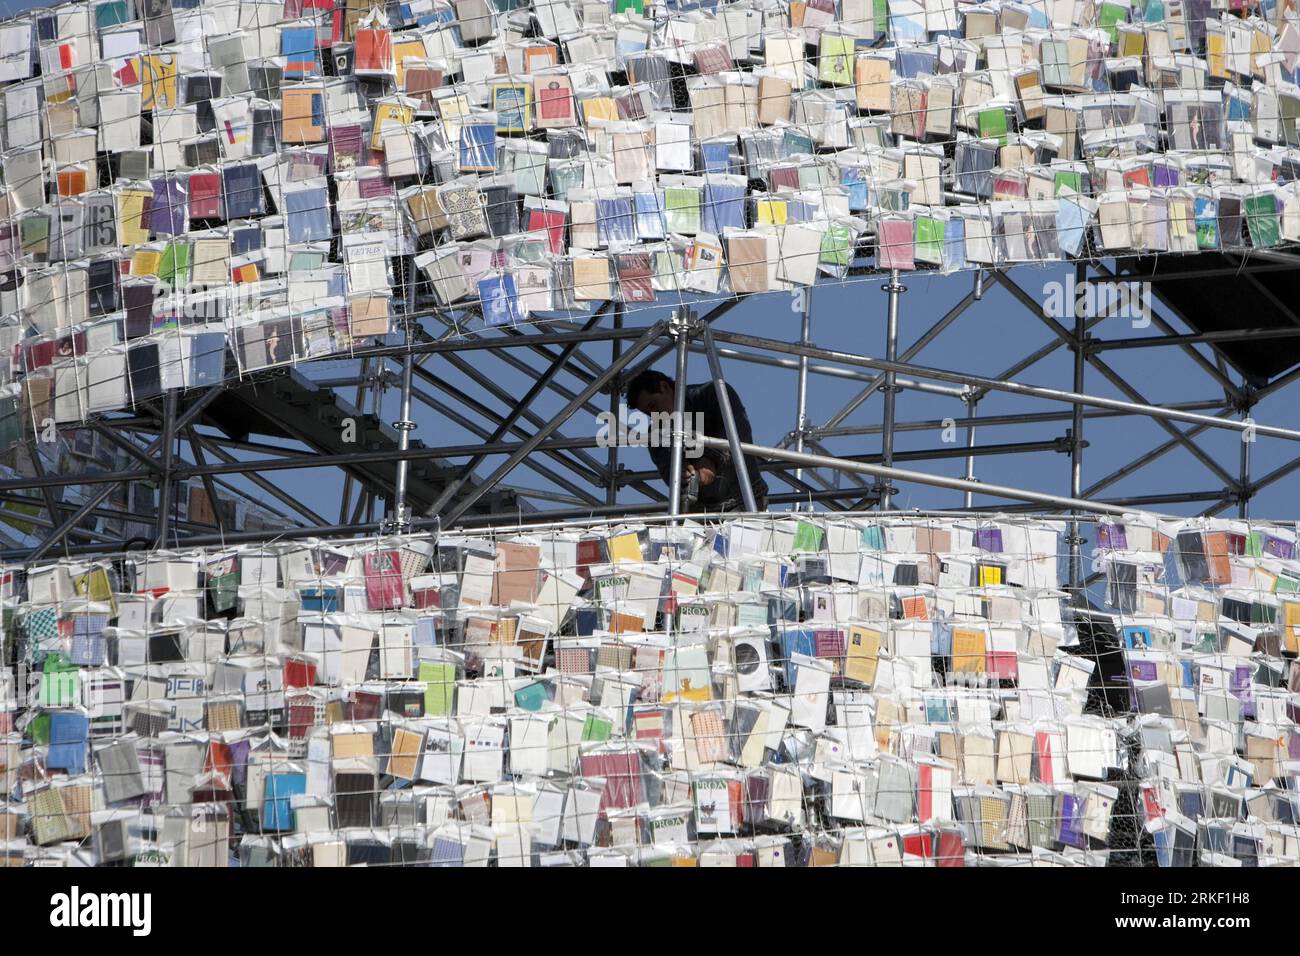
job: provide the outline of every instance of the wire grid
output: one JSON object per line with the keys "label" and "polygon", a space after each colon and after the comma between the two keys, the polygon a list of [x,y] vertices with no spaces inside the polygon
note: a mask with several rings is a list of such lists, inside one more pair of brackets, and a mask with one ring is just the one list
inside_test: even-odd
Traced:
{"label": "wire grid", "polygon": [[815,514],[593,524],[137,554],[32,567],[6,577],[0,821],[6,861],[190,866],[485,865],[1270,865],[1300,860],[1295,820],[1297,645],[1300,616],[1295,524],[1131,516],[1084,525],[1099,544],[1090,561],[1102,579],[1090,589],[1070,586],[1070,517],[902,513],[857,519]]}

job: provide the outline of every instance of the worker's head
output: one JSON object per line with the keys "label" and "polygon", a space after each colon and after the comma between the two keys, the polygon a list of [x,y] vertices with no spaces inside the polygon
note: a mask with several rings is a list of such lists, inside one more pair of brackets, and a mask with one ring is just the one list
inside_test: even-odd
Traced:
{"label": "worker's head", "polygon": [[666,413],[674,410],[674,381],[661,372],[647,369],[630,380],[626,388],[627,405],[645,414]]}

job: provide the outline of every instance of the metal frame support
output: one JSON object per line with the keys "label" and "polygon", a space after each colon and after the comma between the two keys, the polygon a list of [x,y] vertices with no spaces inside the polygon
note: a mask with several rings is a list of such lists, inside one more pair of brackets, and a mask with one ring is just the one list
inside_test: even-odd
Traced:
{"label": "metal frame support", "polygon": [[684,452],[685,394],[689,352],[688,348],[693,314],[689,308],[684,308],[674,313],[670,328],[676,342],[676,352],[671,450],[671,459],[669,489],[669,514],[676,518],[681,512],[681,488]]}
{"label": "metal frame support", "polygon": [[411,432],[417,427],[411,416],[412,382],[414,358],[409,352],[403,359],[399,420],[392,423],[399,434],[399,450],[405,456],[398,460],[396,468],[394,500],[389,522],[397,534],[410,528],[411,516],[407,501],[407,493],[410,458],[406,456],[410,449]]}
{"label": "metal frame support", "polygon": [[443,520],[443,526],[450,526],[489,490],[494,487],[528,455],[566,421],[608,382],[614,379],[647,348],[664,333],[665,323],[657,322],[646,330],[628,350],[604,372],[590,383],[558,413],[536,432],[521,443],[520,447],[467,496],[454,506]]}
{"label": "metal frame support", "polygon": [[[1248,428],[1240,434],[1241,442],[1238,505],[1238,518],[1249,518],[1249,502],[1255,490],[1250,483],[1250,474],[1251,460],[1250,451],[1255,437],[1253,429]],[[1248,382],[1242,381],[1242,398],[1238,404],[1243,423],[1252,423],[1251,411],[1257,401],[1257,389]]]}
{"label": "metal frame support", "polygon": [[[1075,322],[1074,335],[1070,347],[1073,352],[1073,390],[1077,393],[1083,393],[1087,355],[1087,329],[1083,293],[1087,280],[1087,267],[1082,262],[1076,266],[1076,294],[1073,309]],[[1083,405],[1075,401],[1070,432],[1070,462],[1071,466],[1070,497],[1081,498],[1082,484],[1083,423]],[[1082,540],[1080,524],[1076,519],[1070,523],[1069,536],[1070,563],[1069,578],[1071,587],[1077,591],[1082,587],[1083,579],[1081,552]]]}
{"label": "metal frame support", "polygon": [[162,549],[167,548],[168,525],[172,508],[173,480],[172,470],[175,450],[175,435],[177,400],[177,390],[173,389],[167,392],[164,405],[163,433],[161,438],[163,457],[158,506],[157,527],[157,546]]}
{"label": "metal frame support", "polygon": [[[616,505],[619,485],[619,451],[621,431],[620,413],[622,396],[621,381],[616,378],[610,390],[610,416],[615,428],[615,440],[609,442],[607,458],[607,474],[606,505],[611,506]],[[612,319],[612,327],[615,332],[622,330],[624,303],[614,303]],[[611,341],[612,356],[611,361],[616,363],[621,355],[622,341],[616,338]]]}
{"label": "metal frame support", "polygon": [[[796,416],[794,436],[795,450],[802,453],[805,449],[805,439],[809,424],[807,414],[807,396],[809,365],[809,358],[805,355],[800,355],[797,360],[798,364],[798,374]],[[799,294],[802,298],[800,343],[805,346],[811,344],[811,309],[812,287],[800,287]],[[796,479],[802,481],[804,477],[803,468],[794,471]],[[711,360],[716,347],[710,337],[710,352]]]}
{"label": "metal frame support", "polygon": [[741,450],[741,443],[719,357],[709,327],[705,325],[702,333],[708,356],[711,374],[723,419],[730,453],[735,467],[741,495],[746,511],[753,513],[759,511],[753,491],[744,454]]}
{"label": "metal frame support", "polygon": [[[972,482],[976,481],[974,470],[975,461],[974,450],[976,446],[976,427],[974,423],[977,416],[979,396],[977,391],[971,390],[965,400],[967,408],[966,439],[966,445],[968,452],[965,461],[965,480]],[[968,509],[973,506],[973,492],[969,489],[964,493],[963,500],[964,507]]]}
{"label": "metal frame support", "polygon": [[[884,394],[884,418],[882,436],[882,461],[886,468],[892,467],[897,386],[895,372],[887,369],[881,390]],[[893,269],[890,274],[890,281],[881,287],[888,295],[887,339],[886,352],[887,361],[893,363],[897,361],[899,297],[907,289],[899,282],[899,270]],[[892,498],[896,490],[886,479],[878,486],[881,510],[891,510],[893,506]]]}

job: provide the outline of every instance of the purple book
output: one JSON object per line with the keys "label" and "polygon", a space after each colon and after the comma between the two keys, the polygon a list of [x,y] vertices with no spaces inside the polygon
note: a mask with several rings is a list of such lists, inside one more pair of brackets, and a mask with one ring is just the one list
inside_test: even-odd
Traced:
{"label": "purple book", "polygon": [[975,547],[981,550],[999,553],[1003,551],[1003,542],[1001,529],[996,527],[976,529],[974,539]]}
{"label": "purple book", "polygon": [[188,203],[185,186],[182,180],[176,177],[163,177],[152,180],[154,196],[149,205],[149,218],[150,228],[155,237],[180,235],[186,232],[186,212]]}
{"label": "purple book", "polygon": [[1177,168],[1157,163],[1153,167],[1153,185],[1157,188],[1166,188],[1175,187],[1180,184],[1180,173]]}
{"label": "purple book", "polygon": [[1103,523],[1099,524],[1099,546],[1106,550],[1127,550],[1126,531],[1124,525],[1116,523],[1112,524]]}
{"label": "purple book", "polygon": [[1293,543],[1280,538],[1265,535],[1263,545],[1263,552],[1283,560],[1293,560],[1295,556],[1295,547]]}
{"label": "purple book", "polygon": [[1062,844],[1079,848],[1083,848],[1086,844],[1085,838],[1081,831],[1079,819],[1082,807],[1081,803],[1074,795],[1066,794],[1061,797],[1061,821],[1058,839]]}

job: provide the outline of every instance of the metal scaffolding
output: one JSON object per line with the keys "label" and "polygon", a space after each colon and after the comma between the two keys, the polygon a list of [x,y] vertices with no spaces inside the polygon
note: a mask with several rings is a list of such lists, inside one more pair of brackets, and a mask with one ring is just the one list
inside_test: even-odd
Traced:
{"label": "metal scaffolding", "polygon": [[[1300,454],[1263,475],[1252,475],[1252,443],[1300,442],[1300,428],[1254,419],[1258,404],[1300,378],[1300,366],[1262,377],[1244,368],[1232,346],[1272,342],[1282,349],[1300,335],[1300,319],[1278,301],[1272,326],[1261,315],[1242,316],[1241,327],[1204,329],[1166,293],[1191,276],[1150,274],[1131,264],[1103,260],[1073,266],[1074,286],[1144,277],[1156,293],[1147,335],[1098,337],[1105,314],[1087,311],[1078,297],[1065,323],[1025,285],[1030,269],[977,271],[973,289],[906,345],[917,319],[898,274],[855,265],[854,279],[879,275],[887,299],[848,317],[863,333],[852,350],[817,346],[813,333],[832,334],[846,317],[813,313],[812,289],[800,289],[793,306],[799,318],[785,339],[746,332],[748,315],[774,298],[683,299],[675,310],[610,303],[588,314],[516,328],[467,331],[478,317],[474,309],[410,309],[405,328],[380,345],[261,377],[163,397],[88,425],[126,467],[70,471],[56,453],[32,439],[0,487],[9,561],[110,550],[126,545],[125,523],[154,547],[502,522],[527,523],[682,511],[681,480],[661,484],[655,471],[630,469],[617,441],[603,441],[589,421],[620,422],[622,387],[639,371],[671,358],[678,382],[687,380],[692,355],[704,355],[728,434],[706,436],[704,445],[728,450],[743,472],[746,457],[775,482],[769,505],[852,510],[897,508],[899,488],[918,484],[955,491],[954,510],[1064,509],[1076,517],[1140,507],[1173,513],[1214,514],[1233,507],[1244,518],[1259,491],[1300,471]],[[921,364],[919,356],[998,289],[1001,303],[1052,333],[1048,344],[1013,355],[1011,341],[999,343],[1009,362],[999,375]],[[790,376],[794,427],[774,444],[743,443],[735,426],[725,377],[741,365]],[[1105,354],[1163,348],[1184,354],[1209,391],[1201,398],[1159,401],[1107,362]],[[1049,453],[1069,456],[1069,471],[1057,488],[1001,485],[977,477],[981,460]],[[1205,471],[1205,477],[1152,495],[1116,495],[1107,489],[1179,448]],[[1086,474],[1107,420],[1152,422],[1165,434],[1152,446],[1125,439],[1126,464],[1104,475]],[[1300,263],[1281,254],[1259,255],[1193,274],[1227,283],[1252,281]],[[303,472],[313,487],[338,487],[338,518],[323,516],[277,472]],[[858,390],[819,426],[810,411],[820,383],[853,382]],[[1069,388],[1025,382],[1023,374],[1058,351],[1072,360]],[[275,517],[273,528],[240,530],[218,501],[252,500]],[[106,503],[136,483],[152,488],[157,510],[149,515]],[[992,441],[998,427],[1065,425],[1062,434],[1030,440]],[[909,395],[952,404],[952,415],[907,418]],[[1204,447],[1202,437],[1222,430],[1242,438],[1238,460]],[[1077,522],[1071,526],[1071,583],[1084,581],[1083,540]],[[180,514],[186,486],[205,490],[212,515]],[[896,448],[899,435],[942,432],[944,439],[924,448]],[[683,473],[684,434],[672,429],[673,476]],[[993,394],[1016,402],[1016,411],[989,413]],[[747,472],[738,481],[748,510],[755,504]],[[11,529],[20,518],[28,541],[16,544]],[[676,422],[681,423],[685,389],[678,388]],[[827,309],[832,297],[818,289],[817,303]],[[418,421],[429,443],[412,438]],[[878,415],[867,404],[879,392]]]}

